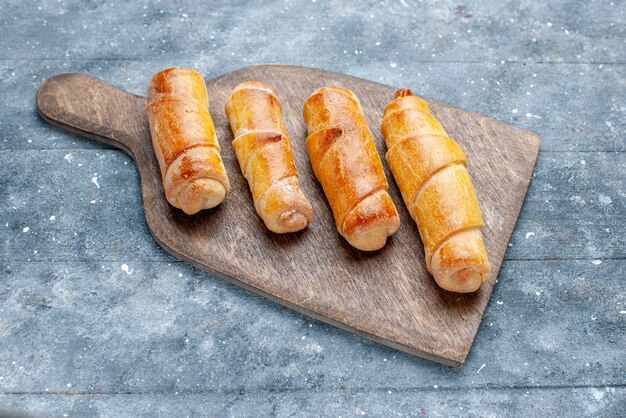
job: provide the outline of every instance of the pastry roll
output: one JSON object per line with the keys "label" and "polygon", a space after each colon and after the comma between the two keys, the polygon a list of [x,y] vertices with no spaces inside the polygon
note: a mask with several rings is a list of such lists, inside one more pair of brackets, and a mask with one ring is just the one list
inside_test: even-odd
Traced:
{"label": "pastry roll", "polygon": [[384,246],[388,237],[395,233],[400,223],[398,214],[388,192],[388,184],[385,177],[381,161],[358,100],[350,90],[342,87],[324,87],[314,92],[305,102],[303,112],[307,125],[309,134],[306,140],[309,155],[314,174],[320,182],[332,210],[338,232],[353,246],[358,249],[368,251],[378,250]]}
{"label": "pastry roll", "polygon": [[481,229],[484,225],[483,219],[469,174],[466,168],[466,157],[456,142],[451,139],[438,121],[430,112],[426,101],[414,95],[407,89],[398,89],[394,99],[386,108],[383,115],[382,128],[388,149],[386,158],[408,209],[417,224],[424,246],[427,267],[440,287],[450,291],[467,293],[477,290],[489,277],[490,265],[484,244]]}
{"label": "pastry roll", "polygon": [[194,214],[201,210],[214,207],[222,202],[230,187],[228,178],[220,154],[220,147],[216,137],[213,122],[209,113],[207,92],[202,75],[195,70],[188,68],[172,67],[155,74],[150,81],[147,90],[147,111],[153,147],[160,167],[166,197],[169,203],[189,214]]}
{"label": "pastry roll", "polygon": [[313,214],[312,207],[301,190],[290,140],[283,122],[281,106],[272,88],[260,82],[245,82],[236,87],[232,92],[225,106],[234,137],[233,146],[243,174],[249,184],[256,211],[269,230],[278,233],[288,233],[304,229],[312,219]]}

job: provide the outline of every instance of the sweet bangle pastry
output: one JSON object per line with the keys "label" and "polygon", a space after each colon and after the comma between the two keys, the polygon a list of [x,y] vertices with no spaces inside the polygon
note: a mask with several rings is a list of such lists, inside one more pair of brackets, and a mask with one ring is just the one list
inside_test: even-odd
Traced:
{"label": "sweet bangle pastry", "polygon": [[207,92],[202,75],[195,70],[189,68],[173,67],[159,72],[153,76],[149,83],[147,91],[147,111],[153,147],[160,166],[165,194],[169,203],[189,214],[194,214],[201,210],[214,207],[222,202],[230,188],[228,178],[220,154],[220,147],[216,137],[213,122],[209,113]]}
{"label": "sweet bangle pastry", "polygon": [[474,292],[489,278],[490,266],[481,230],[484,225],[483,219],[469,174],[466,168],[466,158],[460,147],[451,139],[438,121],[430,112],[426,101],[414,95],[407,89],[398,89],[384,112],[382,127],[388,150],[386,158],[408,209],[417,224],[424,246],[427,267],[440,287],[453,292]]}
{"label": "sweet bangle pastry", "polygon": [[309,155],[314,173],[321,184],[332,210],[338,232],[353,246],[358,249],[368,251],[378,250],[384,246],[388,237],[395,233],[400,223],[397,211],[388,193],[388,186],[381,162],[358,100],[350,90],[342,87],[324,87],[314,92],[305,102],[303,112],[307,125],[309,134],[306,140]]}
{"label": "sweet bangle pastry", "polygon": [[288,233],[304,229],[313,218],[312,206],[301,191],[297,170],[295,165],[291,143],[282,118],[282,108],[272,88],[260,82],[250,81],[235,87],[226,103],[225,108],[235,138],[232,144],[236,154],[243,174],[249,184],[256,211],[269,230],[278,233]]}

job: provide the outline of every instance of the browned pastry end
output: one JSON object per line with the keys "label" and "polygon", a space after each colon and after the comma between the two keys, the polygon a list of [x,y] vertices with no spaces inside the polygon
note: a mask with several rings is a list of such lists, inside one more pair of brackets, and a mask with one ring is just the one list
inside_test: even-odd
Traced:
{"label": "browned pastry end", "polygon": [[303,229],[311,222],[313,215],[312,206],[301,191],[297,170],[295,165],[291,143],[283,122],[282,109],[273,89],[269,86],[259,82],[252,81],[240,84],[232,92],[225,106],[234,137],[233,144],[242,172],[250,187],[256,211],[269,230],[278,233],[288,233]]}
{"label": "browned pastry end", "polygon": [[424,245],[427,267],[439,285],[446,290],[465,293],[477,290],[489,277],[490,265],[484,244],[481,229],[484,225],[483,219],[469,174],[466,167],[466,157],[456,142],[451,139],[438,121],[430,112],[426,101],[414,95],[407,89],[399,89],[385,110],[381,127],[388,147],[386,158],[408,209],[417,224]]}
{"label": "browned pastry end", "polygon": [[380,249],[385,245],[387,238],[396,232],[399,226],[399,217],[388,192],[388,186],[380,158],[376,150],[372,135],[367,125],[362,109],[356,96],[349,89],[333,86],[318,89],[305,102],[303,112],[308,128],[307,146],[313,170],[323,189],[332,210],[338,232],[353,246],[361,250],[371,251]]}
{"label": "browned pastry end", "polygon": [[216,138],[214,126],[208,108],[208,99],[203,78],[199,72],[190,68],[172,67],[159,72],[153,76],[149,83],[147,91],[147,112],[153,146],[161,171],[166,198],[171,205],[181,209],[188,214],[194,214],[203,209],[215,207],[223,201],[230,188],[228,178],[221,158],[219,144]]}

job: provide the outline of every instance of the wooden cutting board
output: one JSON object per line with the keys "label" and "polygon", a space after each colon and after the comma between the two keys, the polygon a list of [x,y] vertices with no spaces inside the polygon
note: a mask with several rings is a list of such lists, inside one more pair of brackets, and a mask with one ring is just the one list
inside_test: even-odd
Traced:
{"label": "wooden cutting board", "polygon": [[[312,173],[305,146],[306,128],[301,112],[304,101],[316,88],[328,85],[343,85],[354,91],[360,100],[380,154],[384,157],[385,147],[380,128],[383,109],[393,96],[393,87],[349,76],[316,69],[282,65],[261,65],[241,69],[207,81],[210,107],[232,189],[220,207],[189,217],[165,201],[158,165],[152,149],[143,98],[126,92],[89,75],[77,73],[59,74],[44,81],[35,100],[40,113],[50,123],[92,139],[105,142],[125,150],[135,159],[140,175],[146,220],[154,237],[167,251],[197,267],[307,315],[403,351],[453,366],[461,366],[469,351],[488,301],[528,186],[539,148],[540,137],[533,133],[435,100],[428,100],[434,114],[467,154],[469,167],[486,223],[484,235],[493,270],[490,280],[473,294],[465,295],[442,291],[427,272],[418,231],[385,164],[391,194],[401,217],[400,229],[382,250],[372,253],[361,252],[349,246],[336,230],[331,212],[320,187]],[[242,176],[231,143],[233,138],[223,106],[232,88],[248,79],[261,81],[274,86],[283,106],[286,125],[290,134],[303,189],[313,206],[315,219],[305,231],[287,235],[279,235],[268,232],[254,210],[247,182]],[[152,74],[145,74],[146,85]]]}

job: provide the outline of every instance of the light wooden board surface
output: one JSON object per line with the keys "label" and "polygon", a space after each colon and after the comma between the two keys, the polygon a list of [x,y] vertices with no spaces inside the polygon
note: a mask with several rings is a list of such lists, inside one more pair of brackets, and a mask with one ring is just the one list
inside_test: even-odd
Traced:
{"label": "light wooden board surface", "polygon": [[[148,225],[156,240],[172,254],[198,267],[308,315],[398,349],[442,363],[459,366],[467,356],[487,303],[528,186],[541,140],[536,134],[438,101],[429,100],[434,114],[467,154],[469,168],[485,218],[485,239],[493,270],[490,280],[475,294],[463,295],[446,292],[438,288],[426,270],[419,233],[402,202],[398,189],[385,166],[392,197],[400,213],[401,227],[382,251],[366,254],[350,247],[336,232],[330,209],[310,168],[305,146],[306,128],[301,115],[302,103],[318,87],[335,84],[348,87],[359,97],[381,157],[386,151],[379,127],[384,107],[393,96],[394,88],[354,77],[310,68],[278,65],[261,65],[245,68],[207,81],[211,112],[222,148],[222,156],[231,181],[232,191],[220,207],[191,217],[168,205],[164,197],[158,166],[151,147],[143,98],[125,92],[93,77],[77,73],[57,75],[44,82],[37,96],[37,105],[42,116],[52,123],[90,138],[106,142],[126,150],[136,161],[141,178],[144,207]],[[289,235],[275,235],[266,230],[254,210],[248,186],[240,171],[230,143],[232,136],[223,107],[232,87],[246,80],[257,80],[273,85],[283,106],[286,125],[291,137],[304,192],[313,204],[315,219],[306,231]]]}

